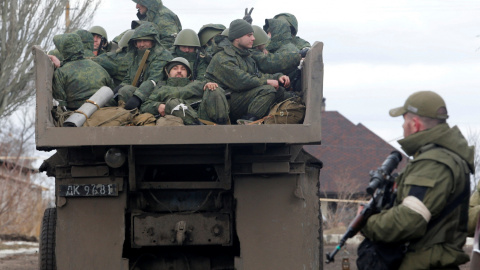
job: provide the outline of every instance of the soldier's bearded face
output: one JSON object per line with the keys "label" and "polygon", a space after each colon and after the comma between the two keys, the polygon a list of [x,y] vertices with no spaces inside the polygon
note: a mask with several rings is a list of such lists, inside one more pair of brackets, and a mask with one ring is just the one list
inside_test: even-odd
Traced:
{"label": "soldier's bearded face", "polygon": [[169,73],[169,77],[186,78],[187,78],[188,72],[185,66],[181,64],[178,64],[171,69]]}
{"label": "soldier's bearded face", "polygon": [[243,49],[251,49],[253,46],[253,42],[255,39],[252,31],[252,33],[247,34],[238,39],[238,46]]}
{"label": "soldier's bearded face", "polygon": [[148,8],[140,4],[136,4],[136,7],[139,13],[143,15],[146,14],[146,13],[148,9]]}
{"label": "soldier's bearded face", "polygon": [[151,40],[136,40],[135,46],[140,50],[143,50],[148,49],[153,47],[153,41]]}

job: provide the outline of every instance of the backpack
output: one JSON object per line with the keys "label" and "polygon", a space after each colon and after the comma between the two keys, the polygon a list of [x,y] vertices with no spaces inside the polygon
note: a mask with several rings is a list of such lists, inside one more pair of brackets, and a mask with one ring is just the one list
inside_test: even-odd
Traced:
{"label": "backpack", "polygon": [[269,117],[265,118],[264,124],[299,124],[303,123],[303,120],[305,116],[306,107],[301,102],[301,97],[292,97],[279,103],[273,105],[269,113]]}

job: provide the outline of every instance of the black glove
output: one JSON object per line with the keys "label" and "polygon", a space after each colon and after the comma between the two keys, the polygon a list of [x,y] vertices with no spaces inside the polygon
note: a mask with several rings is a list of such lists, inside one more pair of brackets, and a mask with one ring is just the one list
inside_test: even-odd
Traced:
{"label": "black glove", "polygon": [[299,55],[300,54],[302,58],[305,58],[310,48],[308,47],[306,47],[302,49],[299,51]]}
{"label": "black glove", "polygon": [[127,110],[131,110],[137,108],[141,105],[142,102],[141,99],[134,95],[127,101],[124,108]]}
{"label": "black glove", "polygon": [[116,86],[113,90],[113,93],[116,94],[117,94],[120,88],[122,88],[122,85],[120,85]]}
{"label": "black glove", "polygon": [[252,7],[250,10],[250,12],[248,12],[248,8],[245,9],[245,14],[243,18],[243,20],[247,21],[250,24],[252,24],[253,20],[251,16],[251,14],[254,8]]}

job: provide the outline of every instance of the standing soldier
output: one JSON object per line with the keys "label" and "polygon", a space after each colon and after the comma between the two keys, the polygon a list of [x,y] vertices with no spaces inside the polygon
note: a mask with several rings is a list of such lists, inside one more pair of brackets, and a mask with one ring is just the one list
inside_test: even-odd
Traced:
{"label": "standing soldier", "polygon": [[54,36],[53,41],[57,49],[64,57],[60,67],[55,70],[53,78],[53,96],[59,103],[61,107],[65,106],[67,110],[73,111],[77,109],[99,89],[103,86],[107,86],[113,88],[113,84],[109,75],[101,66],[89,59],[84,59],[83,46],[80,38],[77,34],[71,33]]}
{"label": "standing soldier", "polygon": [[204,80],[204,77],[208,64],[205,59],[205,56],[200,53],[200,42],[198,36],[194,30],[188,29],[184,29],[179,32],[175,40],[173,49],[172,54],[173,57],[181,57],[187,60],[192,68],[192,80]]}
{"label": "standing soldier", "polygon": [[103,27],[99,26],[94,26],[89,29],[89,32],[93,35],[94,43],[94,48],[93,52],[95,56],[97,56],[101,54],[109,51],[109,47],[108,38],[106,31]]}
{"label": "standing soldier", "polygon": [[259,71],[254,59],[250,55],[249,51],[252,47],[255,39],[253,35],[253,28],[249,23],[242,19],[238,19],[231,22],[229,29],[228,39],[224,39],[219,45],[218,50],[214,55],[207,69],[206,78],[211,81],[217,82],[225,91],[232,91],[230,104],[232,121],[239,119],[253,121],[264,117],[275,100],[282,100],[286,98],[285,88],[280,87],[279,83],[284,84],[287,88],[290,82],[288,77],[280,73],[274,74],[263,74]]}
{"label": "standing soldier", "polygon": [[[194,81],[191,79],[192,71],[187,60],[181,57],[177,57],[170,61],[165,68],[165,72],[168,79],[164,85],[157,86],[146,102],[142,104],[141,111],[157,115],[165,116],[165,114],[172,114],[182,118],[185,125],[199,124],[199,119],[223,125],[228,123],[228,113],[229,115],[228,103],[226,99],[224,90],[215,83],[202,81]],[[197,112],[188,104],[200,102]],[[178,106],[182,110],[174,110]]]}
{"label": "standing soldier", "polygon": [[293,14],[287,13],[281,13],[274,16],[274,19],[279,19],[287,21],[289,23],[291,31],[291,34],[293,38],[293,42],[298,49],[300,50],[307,47],[310,48],[311,46],[309,42],[297,36],[298,30],[298,22],[296,18]]}
{"label": "standing soldier", "polygon": [[[114,92],[118,91],[117,100],[126,102],[125,107],[128,110],[140,107],[141,103],[146,100],[151,93],[158,82],[165,80],[162,71],[167,62],[172,59],[171,54],[164,47],[160,45],[160,41],[154,23],[145,22],[135,29],[133,34],[129,42],[129,48],[133,53],[133,60],[130,65],[126,75],[122,83],[116,87]],[[142,60],[145,53],[149,53],[143,64]]]}
{"label": "standing soldier", "polygon": [[[444,100],[437,93],[430,91],[419,91],[409,96],[402,107],[395,108],[390,110],[390,116],[394,117],[403,116],[404,139],[398,141],[407,155],[413,156],[403,171],[395,181],[398,187],[397,195],[393,207],[371,216],[362,231],[366,238],[374,242],[390,244],[401,243],[409,243],[406,250],[405,256],[399,266],[399,270],[430,269],[459,269],[458,266],[469,261],[469,257],[462,249],[466,241],[468,216],[468,203],[470,191],[470,181],[469,176],[474,170],[474,146],[468,146],[468,142],[461,133],[458,127],[450,127],[447,123],[448,113]],[[359,269],[372,269],[367,265],[360,265]]]}
{"label": "standing soldier", "polygon": [[175,39],[175,36],[182,30],[182,26],[178,17],[178,16],[165,6],[163,5],[162,0],[133,0],[133,2],[137,3],[136,7],[138,11],[137,16],[139,20],[146,21],[154,23],[160,36],[161,44],[166,48],[172,47]]}

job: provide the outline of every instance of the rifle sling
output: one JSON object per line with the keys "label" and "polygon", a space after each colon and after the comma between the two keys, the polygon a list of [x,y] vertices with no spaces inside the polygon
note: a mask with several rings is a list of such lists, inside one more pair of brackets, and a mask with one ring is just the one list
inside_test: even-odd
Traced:
{"label": "rifle sling", "polygon": [[138,81],[142,73],[145,71],[146,67],[146,62],[148,58],[150,52],[151,51],[147,49],[144,54],[142,58],[139,66],[135,75],[134,79],[132,83],[132,87],[133,86],[137,87]]}

